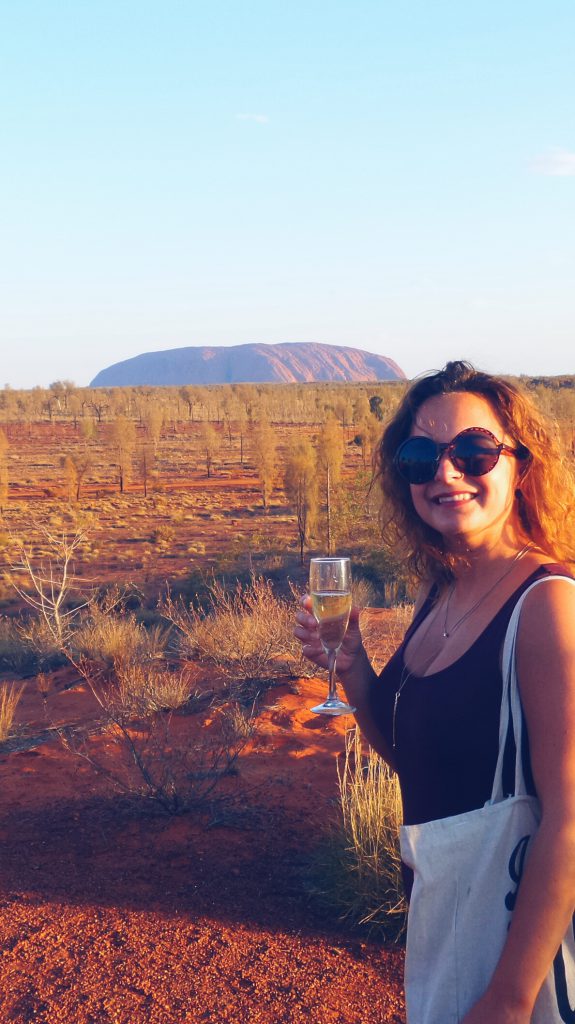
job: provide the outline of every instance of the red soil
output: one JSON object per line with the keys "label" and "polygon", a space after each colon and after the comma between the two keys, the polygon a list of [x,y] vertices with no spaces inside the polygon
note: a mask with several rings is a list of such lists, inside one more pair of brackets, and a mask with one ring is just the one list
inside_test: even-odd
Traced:
{"label": "red soil", "polygon": [[[18,739],[0,748],[2,787],[0,882],[0,1021],[81,1024],[174,1024],[200,1021],[270,1024],[313,1021],[328,1024],[402,1024],[402,952],[345,930],[313,903],[304,884],[309,872],[307,859],[332,811],[337,786],[335,759],[342,753],[346,720],[317,719],[308,710],[323,694],[325,683],[315,680],[302,682],[299,696],[286,686],[267,691],[256,738],[241,757],[239,777],[232,781],[239,798],[218,818],[189,814],[174,819],[158,815],[117,794],[83,762],[55,739],[26,747],[24,737],[39,736],[49,724],[91,721],[97,712],[92,697],[63,670],[55,674],[45,707],[34,680],[28,680],[18,717],[25,726]],[[105,748],[105,735],[93,740]]]}

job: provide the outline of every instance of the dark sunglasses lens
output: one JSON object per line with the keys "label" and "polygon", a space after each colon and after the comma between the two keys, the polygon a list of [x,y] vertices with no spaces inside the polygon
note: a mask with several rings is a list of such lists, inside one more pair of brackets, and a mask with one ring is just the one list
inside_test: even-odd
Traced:
{"label": "dark sunglasses lens", "polygon": [[452,461],[456,468],[468,476],[481,476],[490,472],[498,462],[499,456],[499,448],[495,441],[488,436],[480,433],[471,433],[462,435],[455,440],[452,457]]}
{"label": "dark sunglasses lens", "polygon": [[431,481],[436,473],[438,461],[438,453],[436,444],[428,438],[419,437],[408,439],[399,449],[395,460],[398,471],[410,484],[421,484]]}

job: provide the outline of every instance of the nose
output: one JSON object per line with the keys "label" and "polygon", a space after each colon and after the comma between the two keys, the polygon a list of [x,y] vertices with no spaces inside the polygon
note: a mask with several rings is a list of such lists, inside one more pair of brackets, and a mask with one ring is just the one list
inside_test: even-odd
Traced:
{"label": "nose", "polygon": [[453,463],[450,449],[446,447],[440,456],[434,479],[445,480],[459,479],[464,475]]}

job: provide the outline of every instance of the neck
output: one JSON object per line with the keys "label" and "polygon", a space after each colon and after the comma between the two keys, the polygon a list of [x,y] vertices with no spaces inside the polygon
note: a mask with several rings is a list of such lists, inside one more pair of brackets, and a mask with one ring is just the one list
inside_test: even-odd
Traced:
{"label": "neck", "polygon": [[497,568],[511,560],[529,544],[528,539],[515,533],[500,536],[496,539],[491,538],[472,543],[463,538],[459,544],[451,546],[451,552],[454,557],[453,573],[456,579],[463,579],[470,574],[476,578]]}

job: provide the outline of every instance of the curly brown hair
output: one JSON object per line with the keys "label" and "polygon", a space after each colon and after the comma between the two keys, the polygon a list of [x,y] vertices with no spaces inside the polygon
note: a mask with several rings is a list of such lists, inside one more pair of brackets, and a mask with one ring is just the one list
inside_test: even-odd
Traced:
{"label": "curly brown hair", "polygon": [[421,520],[414,508],[409,485],[400,475],[394,463],[394,456],[399,446],[409,435],[418,410],[427,399],[437,395],[467,392],[480,396],[489,402],[507,433],[518,446],[524,446],[528,451],[516,496],[520,523],[526,541],[530,541],[558,562],[575,564],[575,478],[571,462],[560,444],[557,431],[536,406],[529,395],[507,380],[477,370],[466,361],[451,361],[441,370],[418,378],[409,388],[384,432],[375,455],[375,474],[382,491],[381,527],[384,541],[405,561],[410,571],[421,580],[435,580],[442,584],[453,578],[454,559],[445,549],[441,535]]}

